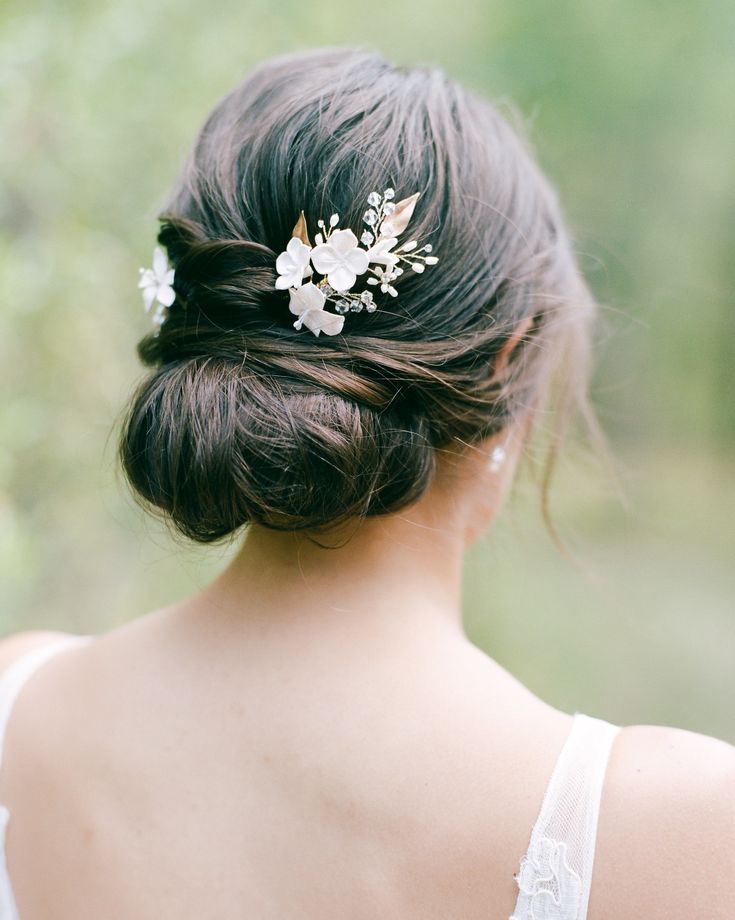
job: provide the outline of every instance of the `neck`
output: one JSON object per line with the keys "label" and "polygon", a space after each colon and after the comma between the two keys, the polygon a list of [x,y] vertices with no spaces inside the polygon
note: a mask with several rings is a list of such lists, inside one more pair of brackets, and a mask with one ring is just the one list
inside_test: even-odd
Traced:
{"label": "neck", "polygon": [[290,630],[352,632],[425,629],[430,623],[462,631],[461,596],[463,542],[461,529],[450,524],[446,515],[440,525],[418,504],[402,513],[374,517],[331,533],[329,537],[316,537],[320,545],[299,532],[281,532],[255,525],[250,528],[242,548],[222,574],[198,598],[224,615],[233,629]]}

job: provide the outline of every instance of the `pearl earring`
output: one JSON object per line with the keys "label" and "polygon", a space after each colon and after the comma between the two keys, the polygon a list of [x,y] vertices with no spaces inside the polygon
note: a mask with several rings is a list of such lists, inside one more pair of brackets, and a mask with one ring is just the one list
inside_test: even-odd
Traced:
{"label": "pearl earring", "polygon": [[506,448],[502,445],[496,445],[489,454],[489,467],[491,472],[495,472],[500,468],[506,457]]}

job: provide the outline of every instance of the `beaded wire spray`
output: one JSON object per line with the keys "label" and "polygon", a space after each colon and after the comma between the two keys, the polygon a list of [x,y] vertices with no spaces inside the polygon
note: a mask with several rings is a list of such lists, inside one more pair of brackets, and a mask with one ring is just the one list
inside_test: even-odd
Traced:
{"label": "beaded wire spray", "polygon": [[[377,308],[373,291],[366,289],[358,293],[352,290],[359,276],[369,274],[367,284],[394,298],[399,295],[393,283],[408,268],[419,274],[438,261],[429,243],[419,248],[416,239],[399,244],[398,236],[405,231],[413,214],[420,192],[395,203],[395,191],[388,187],[382,195],[373,191],[367,198],[368,208],[363,215],[364,228],[359,241],[351,229],[339,229],[339,214],[333,214],[327,223],[320,218],[313,248],[310,242],[304,211],[300,214],[287,247],[276,259],[276,289],[289,291],[290,300],[289,309],[297,318],[293,325],[298,331],[305,326],[317,336],[321,333],[335,335],[342,331],[346,313],[365,311],[372,314]],[[176,296],[173,286],[175,274],[163,249],[155,247],[152,268],[140,268],[139,284],[147,313],[156,304],[152,319],[157,335]],[[324,310],[327,300],[334,304],[334,313]]]}

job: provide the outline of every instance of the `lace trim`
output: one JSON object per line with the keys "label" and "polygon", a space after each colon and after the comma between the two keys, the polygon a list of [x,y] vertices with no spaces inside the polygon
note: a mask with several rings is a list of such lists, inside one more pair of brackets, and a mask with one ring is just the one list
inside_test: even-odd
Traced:
{"label": "lace trim", "polygon": [[527,854],[521,858],[519,872],[514,876],[520,892],[514,913],[508,920],[577,920],[582,893],[582,881],[578,873],[569,866],[566,859],[566,844],[547,836],[540,836],[530,844]]}

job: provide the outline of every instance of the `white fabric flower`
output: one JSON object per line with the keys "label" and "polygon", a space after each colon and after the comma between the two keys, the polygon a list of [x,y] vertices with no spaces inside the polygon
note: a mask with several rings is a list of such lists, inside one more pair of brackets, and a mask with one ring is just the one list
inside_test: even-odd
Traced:
{"label": "white fabric flower", "polygon": [[358,239],[351,230],[336,230],[330,236],[328,242],[316,246],[311,253],[311,262],[318,273],[326,275],[329,283],[335,291],[341,292],[348,291],[356,282],[357,276],[366,272],[369,264],[366,251],[358,247]]}
{"label": "white fabric flower", "polygon": [[276,261],[276,268],[279,275],[276,281],[276,289],[299,288],[303,282],[303,278],[308,269],[311,249],[296,237],[292,237],[287,245],[286,250],[279,255]]}
{"label": "white fabric flower", "polygon": [[173,286],[175,271],[169,267],[167,256],[160,247],[155,247],[153,257],[153,267],[149,269],[140,268],[140,279],[137,287],[141,288],[146,312],[149,311],[155,301],[167,308],[174,303],[176,295]]}
{"label": "white fabric flower", "polygon": [[335,335],[342,331],[344,323],[344,316],[324,311],[326,296],[315,284],[309,282],[298,287],[289,289],[290,301],[289,310],[299,317],[293,325],[298,331],[304,325],[318,337],[321,331],[328,335]]}
{"label": "white fabric flower", "polygon": [[399,241],[394,237],[380,238],[368,251],[367,254],[369,263],[375,263],[382,264],[389,268],[397,264],[399,260],[399,256],[390,251]]}

